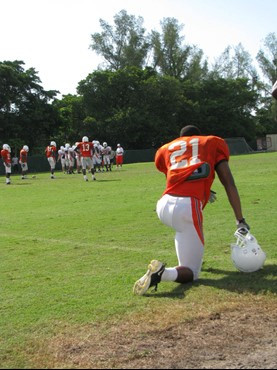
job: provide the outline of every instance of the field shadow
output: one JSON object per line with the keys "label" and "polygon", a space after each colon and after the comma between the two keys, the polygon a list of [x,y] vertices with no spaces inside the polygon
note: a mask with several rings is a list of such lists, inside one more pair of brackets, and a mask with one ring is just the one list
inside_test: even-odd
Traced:
{"label": "field shadow", "polygon": [[173,290],[166,292],[157,292],[152,295],[150,289],[149,294],[145,295],[154,298],[165,298],[184,299],[187,291],[193,286],[195,287],[206,286],[224,290],[236,293],[249,293],[253,294],[266,293],[277,293],[277,265],[266,265],[264,268],[254,273],[244,273],[237,271],[233,271],[211,268],[203,268],[202,271],[221,276],[220,278],[200,278],[197,282],[186,284],[178,284]]}
{"label": "field shadow", "polygon": [[229,271],[220,269],[210,268],[203,268],[202,271],[211,273],[217,275],[225,275],[218,279],[199,279],[197,283],[200,285],[204,285],[239,293],[248,292],[254,294],[269,292],[270,293],[277,293],[277,265],[265,265],[264,268],[254,273],[245,273],[237,271]]}
{"label": "field shadow", "polygon": [[96,182],[114,182],[123,181],[120,179],[104,179],[98,180],[97,178]]}
{"label": "field shadow", "polygon": [[24,185],[28,186],[26,185],[32,185],[32,183],[30,182],[23,182],[25,183],[21,182],[23,183],[15,183],[11,185],[18,186],[26,186]]}

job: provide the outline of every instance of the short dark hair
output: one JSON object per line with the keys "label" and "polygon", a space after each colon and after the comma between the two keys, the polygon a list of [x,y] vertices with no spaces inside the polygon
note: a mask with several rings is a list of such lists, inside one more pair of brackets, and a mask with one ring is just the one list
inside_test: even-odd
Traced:
{"label": "short dark hair", "polygon": [[180,137],[186,136],[201,135],[201,131],[200,130],[197,126],[192,125],[188,125],[184,127],[183,127],[180,132]]}

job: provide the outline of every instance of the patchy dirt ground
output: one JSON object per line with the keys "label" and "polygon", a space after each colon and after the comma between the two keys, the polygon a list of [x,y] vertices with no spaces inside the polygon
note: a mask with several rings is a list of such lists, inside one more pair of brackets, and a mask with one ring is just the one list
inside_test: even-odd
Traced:
{"label": "patchy dirt ground", "polygon": [[181,320],[179,315],[170,320],[164,319],[168,313],[165,312],[163,317],[157,312],[147,313],[148,317],[138,315],[128,318],[128,321],[113,324],[109,327],[101,325],[83,328],[76,334],[70,333],[66,330],[41,347],[33,361],[36,368],[106,368],[151,369],[155,368],[188,369],[277,369],[277,306],[276,301],[266,305],[261,302],[254,305],[243,304],[224,311],[201,315],[197,319],[187,320]]}

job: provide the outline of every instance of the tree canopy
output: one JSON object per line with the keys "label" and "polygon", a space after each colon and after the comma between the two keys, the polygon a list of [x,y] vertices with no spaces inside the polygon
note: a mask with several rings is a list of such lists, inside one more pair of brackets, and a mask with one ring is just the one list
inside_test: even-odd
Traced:
{"label": "tree canopy", "polygon": [[197,124],[205,134],[212,134],[224,137],[244,137],[254,148],[257,137],[270,133],[277,133],[277,102],[272,99],[270,92],[271,86],[277,79],[277,38],[275,33],[268,34],[264,41],[264,47],[260,49],[256,57],[259,69],[258,71],[250,55],[241,44],[234,46],[227,45],[222,54],[218,56],[213,65],[209,66],[202,49],[195,45],[190,45],[185,42],[184,27],[175,18],[164,18],[161,22],[161,31],[152,30],[148,34],[143,25],[143,18],[128,14],[124,9],[114,16],[114,25],[110,25],[104,20],[100,18],[101,32],[92,34],[90,49],[103,57],[103,64],[78,83],[76,95],[66,95],[58,100],[56,91],[44,91],[37,72],[33,67],[25,70],[23,61],[0,61],[0,145],[7,141],[16,151],[24,144],[30,145],[31,153],[37,153],[53,139],[62,145],[66,142],[75,143],[85,135],[115,145],[118,141],[127,149],[155,148],[178,135],[181,126],[187,124]]}

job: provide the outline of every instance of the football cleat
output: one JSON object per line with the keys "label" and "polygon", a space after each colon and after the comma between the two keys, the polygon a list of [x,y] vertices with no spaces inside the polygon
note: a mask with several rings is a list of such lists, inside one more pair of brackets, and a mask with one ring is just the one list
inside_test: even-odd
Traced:
{"label": "football cleat", "polygon": [[161,277],[165,269],[165,264],[157,260],[152,260],[148,266],[148,269],[145,275],[140,278],[134,285],[133,289],[133,293],[136,295],[140,295],[141,296],[145,294],[150,287],[154,286],[156,288],[153,290],[157,291],[157,286],[160,282],[161,281]]}

